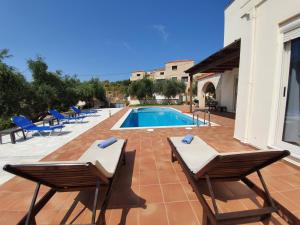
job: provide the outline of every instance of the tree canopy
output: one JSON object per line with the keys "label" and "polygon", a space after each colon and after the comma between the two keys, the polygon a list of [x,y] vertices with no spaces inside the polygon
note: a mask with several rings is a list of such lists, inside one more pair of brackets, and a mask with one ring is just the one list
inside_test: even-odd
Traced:
{"label": "tree canopy", "polygon": [[154,90],[154,84],[152,80],[145,78],[144,78],[141,80],[133,82],[129,85],[128,92],[131,96],[135,96],[136,97],[140,100],[145,100],[153,98]]}
{"label": "tree canopy", "polygon": [[140,100],[145,100],[154,98],[153,97],[154,93],[159,94],[164,96],[168,99],[173,98],[180,94],[184,93],[186,89],[186,84],[183,82],[181,82],[173,80],[161,80],[151,81],[153,80],[147,78],[143,78],[142,80],[135,81],[131,83],[128,90],[130,95],[136,97]]}
{"label": "tree canopy", "polygon": [[11,126],[10,118],[14,115],[24,115],[33,120],[36,120],[47,115],[48,109],[55,108],[59,110],[68,110],[70,106],[77,104],[79,100],[85,101],[88,107],[94,106],[95,101],[106,103],[106,97],[103,82],[96,78],[93,78],[87,81],[81,81],[75,76],[63,75],[61,71],[48,71],[48,65],[42,57],[37,57],[34,59],[29,59],[27,62],[29,70],[32,75],[32,82],[27,81],[23,75],[5,63],[5,59],[11,56],[7,49],[2,49],[0,53],[0,129],[1,129]]}

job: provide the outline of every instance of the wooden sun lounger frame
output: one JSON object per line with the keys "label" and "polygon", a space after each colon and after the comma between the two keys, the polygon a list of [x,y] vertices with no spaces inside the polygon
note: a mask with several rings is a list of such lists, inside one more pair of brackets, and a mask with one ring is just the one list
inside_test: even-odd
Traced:
{"label": "wooden sun lounger frame", "polygon": [[[83,163],[76,163],[46,164],[42,165],[38,164],[31,164],[5,165],[3,169],[6,171],[37,183],[36,186],[31,203],[28,213],[19,221],[18,225],[23,225],[36,224],[35,217],[38,213],[52,197],[57,192],[67,192],[80,191],[95,188],[95,192],[93,204],[91,224],[89,225],[96,225],[96,211],[100,187],[101,186],[107,186],[108,190],[106,191],[105,198],[101,206],[101,210],[105,210],[107,206],[115,179],[116,176],[121,164],[126,164],[125,155],[125,149],[127,144],[127,140],[124,141],[119,161],[114,175],[110,178],[108,178],[101,173],[91,162]],[[36,203],[41,184],[51,188],[48,192],[42,196],[40,200]],[[37,170],[42,179],[37,179],[29,174],[34,171],[36,174]],[[50,172],[55,173],[55,177],[51,176]],[[51,172],[51,167],[54,169]],[[45,171],[48,171],[48,175]]]}
{"label": "wooden sun lounger frame", "polygon": [[[299,219],[277,201],[271,198],[269,191],[261,173],[260,169],[289,155],[289,151],[284,151],[276,157],[262,165],[255,167],[243,174],[230,176],[224,177],[217,174],[210,175],[205,173],[213,163],[218,163],[221,157],[229,162],[231,156],[227,155],[216,157],[213,161],[203,168],[195,175],[187,166],[178,152],[172,141],[168,137],[168,141],[171,147],[171,161],[173,162],[177,160],[181,166],[187,178],[203,208],[203,219],[202,224],[211,224],[213,225],[226,224],[230,225],[248,222],[261,221],[270,218],[272,212],[276,212],[286,221],[290,224],[300,224]],[[264,199],[264,207],[259,209],[248,210],[224,213],[220,213],[217,205],[212,185],[212,181],[216,182],[229,181],[241,181],[245,184],[259,196]],[[202,179],[206,182],[213,205],[213,211],[206,200],[200,190],[199,183]],[[259,178],[263,188],[263,190],[246,177],[247,175],[256,172]],[[258,160],[253,153],[247,159],[248,163],[252,160]],[[229,167],[225,173],[230,174],[230,167]],[[245,161],[240,163],[241,168]]]}

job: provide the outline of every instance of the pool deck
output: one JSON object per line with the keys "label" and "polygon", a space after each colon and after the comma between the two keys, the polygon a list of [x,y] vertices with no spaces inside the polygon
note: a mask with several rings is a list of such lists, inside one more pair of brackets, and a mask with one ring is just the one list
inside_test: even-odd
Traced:
{"label": "pool deck", "polygon": [[[198,225],[202,224],[202,211],[201,206],[186,179],[178,163],[170,163],[170,149],[166,137],[171,136],[180,136],[190,133],[198,136],[220,152],[252,150],[254,148],[243,144],[233,138],[234,122],[229,113],[224,116],[212,115],[212,121],[220,125],[212,127],[201,127],[190,130],[183,128],[172,128],[154,129],[153,133],[142,129],[132,130],[111,130],[111,128],[126,112],[129,108],[125,108],[114,115],[88,130],[45,157],[42,161],[71,160],[77,160],[95,140],[107,138],[111,136],[128,139],[126,150],[127,165],[120,170],[105,217],[106,225],[124,225]],[[72,193],[57,193],[36,217],[37,224],[78,224],[89,223],[91,219],[91,207],[94,192],[74,192]],[[262,171],[272,196],[292,212],[300,219],[300,169],[292,166],[282,160],[268,167]],[[31,198],[35,187],[34,183],[18,178],[17,176],[0,186],[0,224],[10,225],[16,224],[28,210]],[[218,185],[215,191],[218,205],[223,213],[235,210],[250,209],[262,204],[262,200],[238,182],[229,182],[222,186]],[[270,224],[286,224],[280,217],[274,215]],[[187,107],[179,106],[175,108],[187,111]],[[258,182],[256,175],[250,177],[253,181]],[[47,188],[42,188],[44,194]]]}
{"label": "pool deck", "polygon": [[[3,136],[3,144],[0,144],[0,167],[2,168],[5,164],[12,163],[18,163],[35,162],[40,160],[54,151],[65,144],[69,142],[94,126],[98,124],[104,120],[108,118],[110,113],[113,114],[120,110],[116,108],[112,109],[107,108],[105,109],[99,110],[96,114],[88,116],[81,122],[66,124],[61,133],[54,133],[50,136],[47,134],[41,137],[36,133],[31,133],[27,135],[27,139],[24,141],[22,136],[17,136],[17,143],[12,145],[9,135]],[[15,175],[6,172],[1,169],[0,174],[0,185],[8,180]]]}

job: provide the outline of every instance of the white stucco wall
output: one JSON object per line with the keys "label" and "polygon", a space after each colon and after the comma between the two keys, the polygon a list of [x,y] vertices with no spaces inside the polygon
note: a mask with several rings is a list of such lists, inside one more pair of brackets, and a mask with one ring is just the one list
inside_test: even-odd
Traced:
{"label": "white stucco wall", "polygon": [[221,74],[214,74],[216,75],[212,76],[202,79],[197,82],[197,88],[198,92],[197,97],[199,101],[199,106],[200,108],[204,108],[205,106],[205,95],[204,90],[205,86],[209,83],[211,83],[215,86],[216,92],[216,99],[219,103],[220,101],[220,80]]}
{"label": "white stucco wall", "polygon": [[235,69],[231,71],[227,71],[223,74],[216,74],[200,80],[198,82],[198,94],[199,106],[200,108],[205,106],[205,96],[203,90],[204,92],[205,87],[208,83],[212,83],[215,87],[216,91],[216,100],[218,101],[218,105],[221,106],[226,106],[228,111],[231,112],[235,112],[234,102],[234,81],[238,76],[238,69]]}
{"label": "white stucco wall", "polygon": [[274,134],[276,130],[276,122],[279,97],[279,89],[281,74],[282,51],[283,47],[282,38],[279,27],[280,23],[300,13],[300,0],[235,0],[225,11],[225,23],[224,46],[241,37],[241,49],[239,75],[237,106],[234,137],[242,141],[247,142],[258,147],[263,148],[274,145]]}
{"label": "white stucco wall", "polygon": [[235,80],[238,76],[238,69],[234,69],[234,70],[224,72],[224,73],[221,77],[220,99],[220,104],[221,106],[225,106],[227,107],[227,111],[231,112],[235,112],[235,102],[234,83]]}

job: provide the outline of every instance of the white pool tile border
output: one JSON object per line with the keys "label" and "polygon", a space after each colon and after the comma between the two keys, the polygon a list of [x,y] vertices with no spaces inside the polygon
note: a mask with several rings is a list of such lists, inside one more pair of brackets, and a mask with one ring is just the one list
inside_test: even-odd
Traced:
{"label": "white pool tile border", "polygon": [[[167,126],[158,126],[140,127],[134,127],[122,128],[121,126],[131,112],[132,110],[140,108],[150,108],[148,107],[134,107],[129,110],[115,123],[111,129],[112,130],[125,130],[144,129],[149,129],[168,128],[175,128],[200,127],[207,127],[210,125],[205,125],[203,124],[198,126],[196,125],[185,125]],[[183,112],[175,108],[171,107],[157,107],[160,108],[169,108],[183,114],[188,116],[192,118],[193,116],[187,113],[183,113]],[[210,126],[219,126],[218,124],[212,122],[211,121]],[[199,117],[199,121],[204,123],[204,120],[200,118]]]}

